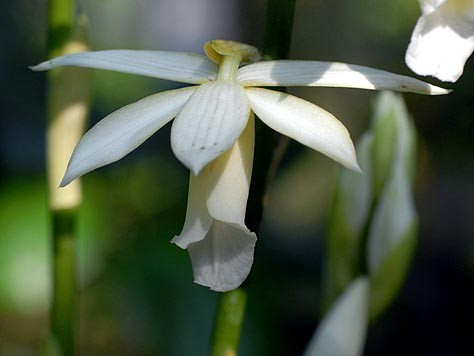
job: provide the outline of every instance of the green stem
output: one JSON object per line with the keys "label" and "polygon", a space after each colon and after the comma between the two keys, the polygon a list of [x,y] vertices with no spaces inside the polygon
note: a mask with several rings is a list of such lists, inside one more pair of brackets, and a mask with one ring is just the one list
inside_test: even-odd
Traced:
{"label": "green stem", "polygon": [[74,355],[74,340],[76,300],[76,282],[75,247],[75,230],[76,214],[74,210],[68,211],[57,211],[53,212],[53,250],[54,254],[53,269],[53,303],[51,311],[51,333],[54,336],[62,355]]}
{"label": "green stem", "polygon": [[[47,170],[50,212],[52,220],[52,242],[53,250],[52,273],[52,305],[50,313],[50,333],[47,343],[54,343],[55,352],[47,351],[47,355],[71,356],[75,354],[75,333],[77,297],[76,255],[76,228],[77,214],[82,198],[80,182],[76,181],[64,188],[58,188],[73,149],[82,135],[88,113],[90,89],[90,70],[75,68],[60,68],[48,72],[47,105],[48,126],[47,131]],[[69,53],[87,50],[87,22],[84,16],[74,17],[75,8],[74,0],[50,0],[48,11],[48,58]]]}
{"label": "green stem", "polygon": [[264,40],[263,51],[264,57],[269,57],[273,59],[278,59],[287,58],[290,47],[292,30],[295,4],[296,0],[267,0],[267,7],[265,25]]}
{"label": "green stem", "polygon": [[[256,144],[251,186],[247,205],[246,224],[250,230],[258,233],[260,225],[268,191],[288,144],[288,138],[279,134],[256,120]],[[220,294],[215,322],[211,356],[232,356],[237,355],[237,350],[244,317],[246,302],[246,293],[242,287],[233,291]],[[287,58],[290,46],[295,0],[268,0],[267,7],[263,51],[264,58],[270,58],[274,59]],[[284,91],[284,87],[279,89]]]}
{"label": "green stem", "polygon": [[48,5],[48,37],[47,41],[48,57],[51,58],[59,55],[67,42],[69,41],[72,30],[74,10],[74,0],[49,0]]}
{"label": "green stem", "polygon": [[240,338],[240,335],[244,317],[247,296],[246,292],[239,288],[233,291],[224,293],[220,295],[215,322],[215,330],[211,353],[212,356],[233,356],[237,355],[237,350]]}
{"label": "green stem", "polygon": [[[50,334],[56,344],[57,352],[61,355],[74,355],[74,332],[76,296],[75,249],[74,233],[75,221],[75,214],[73,210],[65,210],[54,203],[54,169],[48,164],[47,171],[50,194],[49,202],[52,220],[52,249],[53,253],[52,270],[52,304],[50,312]],[[68,42],[72,32],[74,4],[74,0],[50,0],[48,4],[48,36],[47,41],[48,59],[60,55]],[[54,162],[57,154],[53,146],[56,139],[50,133],[56,122],[61,101],[61,95],[58,83],[61,75],[61,71],[53,71],[48,74],[48,119],[47,142],[48,148],[47,153],[48,161]]]}

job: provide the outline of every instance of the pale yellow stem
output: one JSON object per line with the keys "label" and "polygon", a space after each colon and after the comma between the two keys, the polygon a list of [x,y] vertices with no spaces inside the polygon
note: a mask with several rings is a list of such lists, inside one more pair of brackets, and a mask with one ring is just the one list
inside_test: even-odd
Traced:
{"label": "pale yellow stem", "polygon": [[[75,208],[81,203],[81,189],[79,181],[75,180],[65,188],[59,188],[60,182],[66,170],[67,165],[74,149],[83,134],[86,121],[88,116],[90,71],[79,68],[64,68],[51,72],[49,84],[48,114],[49,122],[47,134],[47,166],[50,209],[54,211]],[[72,41],[67,44],[62,54],[74,53],[88,50],[87,44],[80,41]]]}

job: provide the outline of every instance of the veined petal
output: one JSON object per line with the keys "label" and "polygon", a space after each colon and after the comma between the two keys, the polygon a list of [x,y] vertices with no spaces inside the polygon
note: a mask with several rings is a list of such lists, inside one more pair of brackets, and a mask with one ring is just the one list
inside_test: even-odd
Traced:
{"label": "veined petal", "polygon": [[211,226],[213,220],[209,213],[206,205],[209,189],[210,174],[211,168],[206,166],[197,177],[191,171],[190,176],[188,196],[186,215],[185,222],[181,234],[173,238],[171,242],[184,249],[188,247],[189,244],[200,241],[205,238]]}
{"label": "veined petal", "polygon": [[197,175],[203,167],[229,149],[241,134],[247,123],[250,111],[248,101],[243,88],[239,85],[226,81],[218,81],[201,85],[192,96],[180,112],[173,123],[171,134],[171,143],[173,151],[179,160]]}
{"label": "veined petal", "polygon": [[214,220],[207,236],[204,240],[189,245],[188,248],[193,268],[194,279],[195,283],[206,286],[215,291],[225,292],[236,288],[245,280],[249,273],[252,265],[256,238],[255,234],[246,229],[241,229],[225,223]]}
{"label": "veined petal", "polygon": [[209,213],[214,219],[231,224],[236,224],[242,228],[246,228],[244,223],[252,171],[254,148],[254,122],[253,113],[251,113],[247,126],[237,141],[230,150],[216,160],[215,164],[212,169],[207,205]]}
{"label": "veined petal", "polygon": [[377,69],[356,65],[332,62],[287,60],[258,62],[240,68],[237,77],[237,82],[244,86],[310,86],[355,88],[375,90],[391,90],[436,95],[449,93],[449,91],[410,77],[395,74]]}
{"label": "veined petal", "polygon": [[104,50],[106,51],[85,52],[72,54],[59,57],[43,62],[35,66],[29,67],[35,71],[41,71],[64,66],[76,66],[102,69],[135,74],[181,82],[195,84],[199,84],[211,81],[215,79],[217,75],[217,66],[206,57],[198,54],[166,51],[126,50]]}
{"label": "veined petal", "polygon": [[355,150],[352,141],[348,132],[342,123],[335,118],[332,114],[313,104],[293,96],[284,93],[258,88],[246,88],[246,92],[252,109],[259,118],[266,124],[275,130],[294,139],[299,142],[328,156],[336,161],[353,170],[360,171],[356,158]]}
{"label": "veined petal", "polygon": [[95,169],[119,160],[137,147],[168,122],[175,117],[197,87],[192,87],[168,91],[150,96],[132,104],[126,106],[114,112],[99,122],[84,135],[74,150],[65,175],[61,183],[63,187],[73,180]]}
{"label": "veined petal", "polygon": [[405,60],[408,66],[416,73],[420,75],[429,75],[434,76],[444,81],[454,82],[462,75],[464,64],[472,53],[474,49],[474,1],[470,5],[470,9],[466,7],[465,11],[453,11],[454,5],[447,6],[454,1],[449,1],[418,19],[408,48],[406,54]]}

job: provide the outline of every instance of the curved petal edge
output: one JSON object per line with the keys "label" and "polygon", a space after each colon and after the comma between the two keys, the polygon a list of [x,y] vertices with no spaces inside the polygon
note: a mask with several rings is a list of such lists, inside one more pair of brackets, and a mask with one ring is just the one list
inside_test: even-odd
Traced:
{"label": "curved petal edge", "polygon": [[192,263],[194,279],[195,283],[208,287],[212,290],[220,292],[224,292],[232,290],[240,286],[243,281],[247,278],[253,263],[254,250],[256,241],[256,235],[247,229],[243,229],[215,220],[204,240],[189,245],[188,250]]}

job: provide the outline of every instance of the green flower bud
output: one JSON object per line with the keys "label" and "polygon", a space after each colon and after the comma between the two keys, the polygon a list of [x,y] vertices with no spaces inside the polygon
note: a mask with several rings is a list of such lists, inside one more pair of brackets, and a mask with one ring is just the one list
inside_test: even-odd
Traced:
{"label": "green flower bud", "polygon": [[360,260],[361,242],[363,232],[370,210],[372,198],[372,186],[371,182],[373,135],[367,132],[360,140],[356,149],[358,158],[363,174],[347,170],[342,170],[337,186],[327,231],[327,254],[325,268],[325,275],[326,291],[325,301],[328,307],[332,302],[347,286],[356,276],[361,262]]}
{"label": "green flower bud", "polygon": [[[413,200],[412,185],[416,155],[415,150],[415,141],[416,133],[407,113],[406,108],[401,98],[393,94],[385,93],[381,95],[379,103],[385,103],[392,113],[394,125],[395,137],[393,152],[387,175],[380,191],[380,195],[377,200],[368,235],[367,248],[367,258],[368,268],[371,280],[371,294],[370,315],[371,319],[375,318],[389,306],[397,294],[403,282],[411,261],[416,240],[418,222]],[[380,162],[379,167],[388,164],[385,162]]]}

